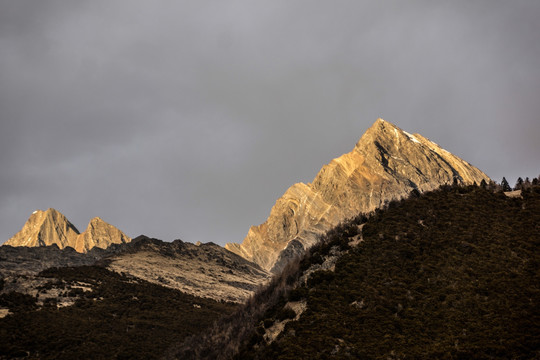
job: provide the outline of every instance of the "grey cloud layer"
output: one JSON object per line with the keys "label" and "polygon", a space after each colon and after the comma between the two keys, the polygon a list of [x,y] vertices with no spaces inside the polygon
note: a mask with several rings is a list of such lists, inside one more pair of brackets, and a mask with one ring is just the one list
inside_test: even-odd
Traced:
{"label": "grey cloud layer", "polygon": [[349,150],[378,115],[411,132],[420,132],[494,177],[538,176],[540,71],[537,65],[540,4],[536,1],[460,1],[449,3],[426,1],[396,1],[374,2],[350,1],[193,2],[161,1],[84,1],[76,2],[13,0],[0,2],[0,242],[15,234],[35,208],[57,207],[81,229],[91,217],[98,215],[133,236],[143,233],[168,240],[180,237],[188,241],[240,242],[251,225],[263,222],[275,200],[294,182],[310,181],[323,164]]}

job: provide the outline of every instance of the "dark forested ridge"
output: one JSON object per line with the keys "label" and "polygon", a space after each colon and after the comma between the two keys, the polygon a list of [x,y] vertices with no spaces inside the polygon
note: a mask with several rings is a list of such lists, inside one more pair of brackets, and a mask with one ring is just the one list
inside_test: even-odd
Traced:
{"label": "dark forested ridge", "polygon": [[60,290],[59,298],[78,298],[72,306],[57,308],[55,299],[50,299],[39,309],[33,296],[15,293],[0,295],[0,305],[9,308],[12,314],[0,320],[0,358],[59,359],[147,359],[160,358],[172,341],[201,332],[223,314],[231,312],[236,305],[196,297],[138,279],[124,276],[97,266],[54,268],[43,271],[39,276],[51,280],[43,285],[43,291]]}
{"label": "dark forested ridge", "polygon": [[509,198],[501,193],[493,193],[476,188],[432,192],[419,198],[391,204],[388,209],[370,218],[362,229],[364,242],[339,260],[334,272],[325,272],[311,279],[305,292],[308,308],[299,321],[289,323],[280,339],[256,352],[247,349],[243,357],[292,359],[339,358],[532,358],[540,356],[540,253],[540,194],[536,191],[524,194],[524,198]]}
{"label": "dark forested ridge", "polygon": [[[173,357],[185,358],[290,359],[467,359],[540,359],[540,186],[528,187],[517,197],[510,197],[501,192],[490,191],[480,186],[445,186],[439,190],[422,195],[414,192],[409,199],[392,203],[368,217],[361,216],[332,230],[301,259],[291,265],[239,311],[201,338],[192,338],[176,348]],[[296,321],[287,320],[296,316],[290,311],[295,303],[307,306]],[[268,336],[281,321],[286,326],[272,342]],[[232,330],[240,336],[232,344],[222,342]],[[340,254],[334,267],[324,268],[333,255]],[[363,239],[357,244],[360,231]]]}

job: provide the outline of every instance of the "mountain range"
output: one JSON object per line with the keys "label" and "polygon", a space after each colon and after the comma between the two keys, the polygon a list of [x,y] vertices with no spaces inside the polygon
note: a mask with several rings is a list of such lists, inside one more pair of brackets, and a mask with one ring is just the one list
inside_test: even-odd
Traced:
{"label": "mountain range", "polygon": [[[362,136],[351,151],[325,164],[310,184],[294,184],[275,202],[265,223],[251,227],[242,243],[229,243],[224,247],[211,243],[167,242],[143,235],[131,239],[119,229],[95,217],[82,234],[59,210],[34,211],[21,230],[0,248],[0,358],[24,357],[49,359],[72,358],[86,352],[102,354],[97,358],[160,358],[167,350],[171,358],[246,358],[297,358],[312,344],[318,344],[309,355],[340,358],[365,357],[403,358],[407,353],[419,358],[426,343],[433,358],[474,355],[478,346],[489,346],[482,354],[489,358],[501,354],[533,354],[529,348],[519,349],[512,344],[518,340],[530,348],[535,341],[538,315],[531,304],[537,301],[537,235],[540,180],[525,181],[522,189],[506,194],[480,170],[421,135],[409,133],[380,118]],[[429,334],[420,333],[420,346],[408,352],[406,339],[416,342],[417,329],[429,328]],[[443,319],[451,319],[452,332],[441,332]],[[467,323],[467,309],[474,308],[475,324]],[[432,336],[444,336],[444,346],[429,342]],[[498,345],[490,340],[500,333],[507,343]],[[477,329],[485,329],[471,341],[467,336]],[[502,311],[512,315],[508,319],[496,315]],[[378,333],[365,333],[364,324]],[[66,326],[79,330],[66,334]],[[505,271],[489,272],[499,265]],[[377,341],[385,343],[378,352]],[[502,330],[506,321],[511,331]]]}
{"label": "mountain range", "polygon": [[[316,243],[319,237],[329,229],[360,213],[369,213],[393,200],[405,197],[412,191],[424,192],[435,189],[444,184],[470,184],[490,181],[489,177],[477,168],[456,156],[419,134],[411,134],[382,119],[377,119],[358,141],[352,151],[333,160],[322,168],[310,184],[298,183],[291,186],[273,206],[267,219],[263,224],[251,227],[242,243],[227,243],[225,248],[251,262],[268,272],[277,273],[293,258],[300,255]],[[61,249],[70,247],[84,254],[94,248],[105,249],[112,245],[129,243],[131,239],[120,230],[97,217],[90,221],[86,230],[82,233],[61,213],[52,208],[45,211],[38,210],[33,213],[20,231],[3,244],[16,247],[34,247],[56,245]]]}
{"label": "mountain range", "polygon": [[[432,190],[442,185],[451,183],[470,184],[490,181],[489,177],[477,168],[456,156],[419,134],[411,134],[382,119],[377,119],[358,141],[352,151],[333,160],[322,168],[310,184],[298,183],[290,187],[271,209],[269,217],[263,224],[251,227],[242,243],[229,243],[225,245],[226,249],[258,265],[264,270],[276,273],[280,271],[290,259],[301,254],[315,243],[320,236],[329,229],[359,213],[368,213],[393,200],[405,197],[413,190],[421,192]],[[97,217],[91,220],[84,232],[80,233],[68,219],[54,208],[44,211],[38,210],[33,213],[21,230],[4,244],[12,246],[43,246],[55,244],[61,249],[69,246],[80,252],[86,252],[95,247],[102,248],[132,241],[123,232]]]}

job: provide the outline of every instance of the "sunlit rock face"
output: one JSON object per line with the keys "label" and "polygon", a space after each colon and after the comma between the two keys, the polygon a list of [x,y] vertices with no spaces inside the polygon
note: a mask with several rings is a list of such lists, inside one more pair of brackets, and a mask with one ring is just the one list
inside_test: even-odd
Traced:
{"label": "sunlit rock face", "polygon": [[86,252],[94,247],[105,248],[112,244],[126,243],[132,240],[115,227],[98,218],[92,219],[87,228],[82,234],[76,228],[63,214],[52,208],[45,211],[38,210],[33,213],[20,231],[7,241],[3,245],[34,247],[56,245],[61,249],[67,247],[71,247],[80,252]]}
{"label": "sunlit rock face", "polygon": [[384,205],[386,202],[407,196],[414,188],[422,192],[434,189],[444,184],[452,184],[455,178],[459,183],[468,184],[479,183],[483,180],[489,181],[489,177],[478,169],[442,148],[435,143],[418,134],[413,135],[382,119],[378,119],[360,139],[352,151],[333,160],[322,168],[311,184],[298,183],[289,188],[273,207],[267,220],[261,225],[251,227],[242,244],[228,243],[225,248],[255,263],[267,270],[277,271],[282,268],[283,256],[280,257],[280,266],[273,268],[282,250],[286,249],[288,259],[294,256],[293,251],[288,245],[295,238],[304,246],[292,247],[299,253],[313,245],[321,234],[343,221],[360,213],[366,213]]}
{"label": "sunlit rock face", "polygon": [[4,245],[33,247],[42,246],[47,246],[55,244],[61,249],[67,246],[73,246],[79,236],[79,232],[74,225],[70,223],[66,217],[55,209],[51,208],[45,211],[38,210],[33,213],[20,231],[7,241]]}
{"label": "sunlit rock face", "polygon": [[118,244],[130,242],[132,240],[121,231],[112,225],[107,223],[98,217],[94,217],[89,223],[86,230],[78,236],[75,245],[75,250],[79,252],[86,252],[94,247],[97,247],[105,249],[112,244]]}

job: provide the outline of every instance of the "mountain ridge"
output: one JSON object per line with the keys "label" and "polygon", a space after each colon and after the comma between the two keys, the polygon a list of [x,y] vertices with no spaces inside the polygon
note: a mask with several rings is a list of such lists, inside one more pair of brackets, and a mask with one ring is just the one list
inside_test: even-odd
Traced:
{"label": "mountain ridge", "polygon": [[259,286],[264,285],[271,275],[256,264],[241,257],[212,242],[197,245],[179,240],[167,242],[141,235],[128,244],[122,245],[115,244],[110,247],[108,256],[99,262],[110,270],[119,273],[125,273],[165,287],[176,289],[188,294],[220,301],[226,301],[240,303],[249,298]]}
{"label": "mountain ridge", "polygon": [[158,285],[203,298],[238,303],[245,301],[261,286],[268,281],[271,275],[257,265],[211,242],[198,245],[178,240],[168,242],[142,235],[127,243],[115,243],[103,249],[96,246],[84,253],[78,252],[72,247],[59,248],[57,244],[46,246],[29,247],[23,246],[13,247],[8,245],[0,247],[0,279],[6,279],[12,291],[29,293],[34,296],[36,286],[43,285],[37,280],[39,272],[51,268],[90,266],[98,266],[120,274],[125,274]]}

